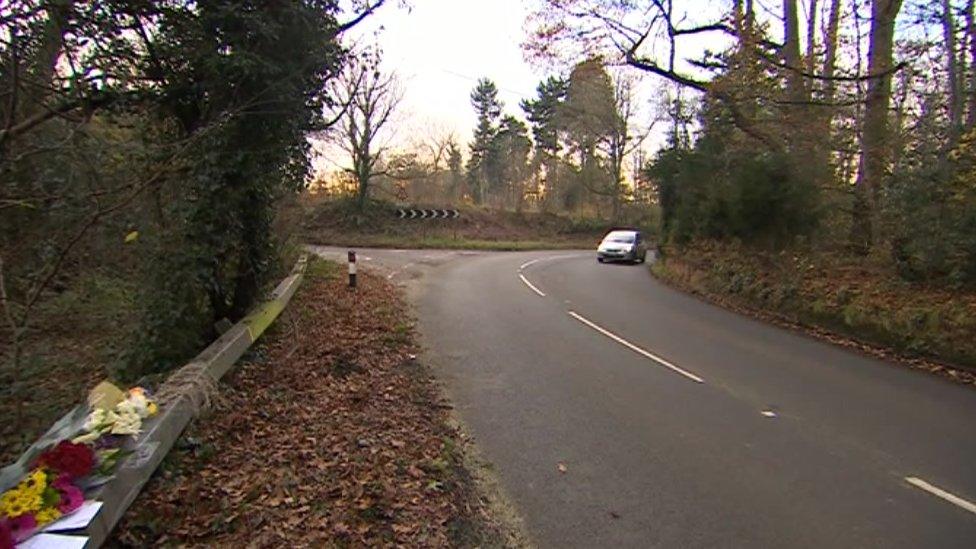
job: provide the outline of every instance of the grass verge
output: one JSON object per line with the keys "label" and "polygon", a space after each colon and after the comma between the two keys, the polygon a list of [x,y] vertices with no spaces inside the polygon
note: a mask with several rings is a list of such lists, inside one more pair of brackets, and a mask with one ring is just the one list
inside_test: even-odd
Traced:
{"label": "grass verge", "polygon": [[312,235],[309,240],[309,244],[322,245],[366,247],[373,248],[473,250],[492,251],[518,251],[564,249],[578,249],[596,247],[593,239],[545,240],[485,240],[462,238],[456,239],[448,237],[419,237],[352,234],[353,235],[336,235],[330,238],[323,238],[319,235]]}
{"label": "grass verge", "polygon": [[364,247],[462,249],[510,251],[545,249],[574,249],[594,247],[610,225],[607,221],[588,218],[573,218],[552,213],[504,211],[471,206],[462,207],[458,219],[398,219],[396,206],[388,202],[370,201],[361,211],[352,200],[340,199],[307,205],[301,216],[303,240],[310,244]]}
{"label": "grass verge", "polygon": [[679,249],[666,249],[663,258],[652,265],[652,272],[662,281],[726,307],[777,323],[799,328],[818,337],[887,359],[894,359],[966,383],[976,385],[976,300],[976,294],[905,282],[881,262],[856,261],[847,256],[835,254],[772,253],[731,244],[705,242]]}
{"label": "grass verge", "polygon": [[462,441],[427,369],[412,358],[417,353],[413,324],[399,290],[380,277],[363,272],[357,291],[348,289],[337,264],[313,259],[298,294],[261,343],[226,379],[216,408],[192,425],[129,511],[112,540],[112,546],[186,545],[191,546],[345,546],[480,547],[506,545],[504,534],[490,521],[464,465]]}

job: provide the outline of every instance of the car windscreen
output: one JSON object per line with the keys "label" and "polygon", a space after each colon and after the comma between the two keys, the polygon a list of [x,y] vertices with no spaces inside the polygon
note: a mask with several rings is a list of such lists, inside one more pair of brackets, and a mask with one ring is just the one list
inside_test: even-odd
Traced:
{"label": "car windscreen", "polygon": [[632,233],[611,233],[604,238],[603,243],[623,243],[630,244],[634,243],[635,239],[635,235]]}

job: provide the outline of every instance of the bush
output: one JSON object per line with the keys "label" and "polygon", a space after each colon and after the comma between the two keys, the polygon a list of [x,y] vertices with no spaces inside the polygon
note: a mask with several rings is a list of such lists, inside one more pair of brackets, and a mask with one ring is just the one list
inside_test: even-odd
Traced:
{"label": "bush", "polygon": [[665,238],[684,243],[698,237],[723,239],[734,238],[749,241],[765,240],[777,245],[785,244],[797,236],[810,234],[817,226],[819,219],[818,196],[813,182],[801,175],[788,160],[786,154],[763,151],[730,151],[718,140],[705,136],[691,149],[672,148],[662,151],[648,169],[648,175],[657,185],[662,211],[662,232]]}
{"label": "bush", "polygon": [[976,286],[976,130],[964,138],[958,148],[947,157],[940,159],[933,155],[925,161],[917,161],[896,173],[883,196],[884,220],[891,235],[891,253],[899,274],[904,279],[913,281],[942,279],[957,286]]}

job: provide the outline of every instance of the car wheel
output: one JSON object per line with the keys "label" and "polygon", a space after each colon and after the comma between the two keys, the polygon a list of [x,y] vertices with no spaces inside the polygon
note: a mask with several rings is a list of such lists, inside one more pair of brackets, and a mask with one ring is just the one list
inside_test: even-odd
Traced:
{"label": "car wheel", "polygon": [[600,257],[597,257],[597,261],[600,263],[604,263],[604,258]]}

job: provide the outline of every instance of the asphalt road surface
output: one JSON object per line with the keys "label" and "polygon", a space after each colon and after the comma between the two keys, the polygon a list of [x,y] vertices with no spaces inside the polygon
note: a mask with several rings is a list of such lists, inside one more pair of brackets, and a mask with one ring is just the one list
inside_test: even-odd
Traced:
{"label": "asphalt road surface", "polygon": [[[361,250],[360,267],[374,267],[391,279],[406,282],[417,305],[428,358],[443,382],[460,415],[525,520],[531,539],[542,547],[976,547],[976,390],[924,373],[879,361],[711,306],[657,283],[644,266],[597,264],[594,251],[491,253],[434,251]],[[342,249],[320,249],[324,255],[345,253]]]}

